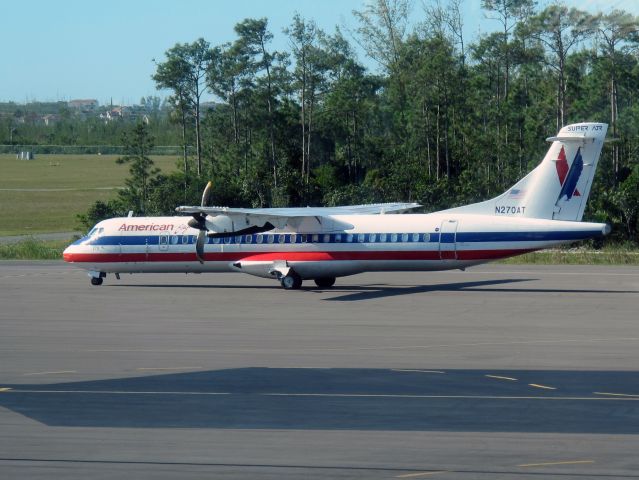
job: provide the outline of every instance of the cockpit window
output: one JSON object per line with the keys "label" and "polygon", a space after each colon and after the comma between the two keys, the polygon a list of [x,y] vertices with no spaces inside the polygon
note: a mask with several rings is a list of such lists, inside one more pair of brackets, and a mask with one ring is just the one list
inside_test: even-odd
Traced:
{"label": "cockpit window", "polygon": [[100,235],[104,232],[104,228],[102,227],[95,227],[88,233],[87,237],[96,237]]}

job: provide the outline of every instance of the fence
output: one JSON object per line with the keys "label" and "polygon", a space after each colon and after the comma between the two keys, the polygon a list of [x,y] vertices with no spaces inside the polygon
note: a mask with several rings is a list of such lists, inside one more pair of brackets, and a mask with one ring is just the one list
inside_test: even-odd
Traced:
{"label": "fence", "polygon": [[[0,154],[12,154],[16,155],[23,151],[28,151],[34,154],[87,154],[124,155],[124,147],[119,145],[29,145],[25,144],[19,145],[6,145],[0,145]],[[183,146],[167,146],[154,146],[150,153],[152,155],[176,155],[181,156],[183,153]],[[187,146],[187,154],[191,155],[195,153],[195,146]]]}

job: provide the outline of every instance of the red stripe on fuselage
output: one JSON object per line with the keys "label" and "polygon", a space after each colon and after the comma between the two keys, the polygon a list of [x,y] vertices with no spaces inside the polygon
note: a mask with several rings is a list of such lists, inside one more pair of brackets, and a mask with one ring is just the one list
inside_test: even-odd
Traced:
{"label": "red stripe on fuselage", "polygon": [[[441,260],[439,250],[434,251],[345,251],[323,252],[273,252],[259,253],[243,252],[209,253],[204,254],[205,260],[213,262],[218,261],[234,262],[238,261],[265,262],[279,260],[307,262],[340,261],[356,261],[395,260],[399,261],[412,260],[426,260],[436,261]],[[183,253],[125,253],[121,254],[105,253],[64,253],[64,260],[73,263],[118,263],[173,262],[198,262],[195,253],[185,252]],[[465,250],[457,251],[457,260],[485,260],[502,258],[531,252],[536,249],[498,249],[494,250]],[[446,260],[454,260],[454,251],[443,251]]]}

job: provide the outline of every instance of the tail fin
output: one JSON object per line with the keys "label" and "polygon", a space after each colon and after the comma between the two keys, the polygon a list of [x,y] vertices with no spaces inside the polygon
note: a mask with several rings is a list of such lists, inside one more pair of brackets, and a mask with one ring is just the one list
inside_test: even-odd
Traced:
{"label": "tail fin", "polygon": [[542,162],[525,177],[501,195],[488,201],[452,209],[445,212],[458,213],[507,216],[574,221],[580,221],[583,215],[606,134],[608,125],[601,123],[579,123],[563,127],[557,136],[548,138],[552,144]]}

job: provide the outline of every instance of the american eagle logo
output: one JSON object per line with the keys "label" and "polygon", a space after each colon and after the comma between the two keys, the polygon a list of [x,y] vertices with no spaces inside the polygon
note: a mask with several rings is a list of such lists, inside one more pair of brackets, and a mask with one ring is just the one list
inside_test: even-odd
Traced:
{"label": "american eagle logo", "polygon": [[560,184],[562,187],[556,202],[559,202],[564,196],[566,200],[570,200],[574,196],[581,196],[580,192],[576,188],[584,167],[583,159],[579,147],[572,163],[569,168],[564,148],[562,145],[556,164],[556,168]]}

